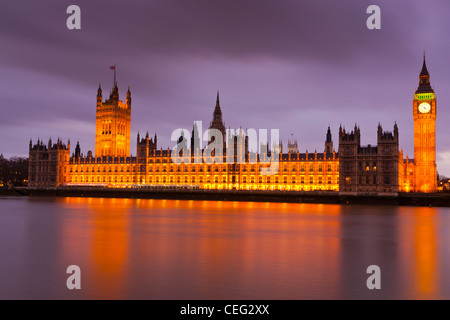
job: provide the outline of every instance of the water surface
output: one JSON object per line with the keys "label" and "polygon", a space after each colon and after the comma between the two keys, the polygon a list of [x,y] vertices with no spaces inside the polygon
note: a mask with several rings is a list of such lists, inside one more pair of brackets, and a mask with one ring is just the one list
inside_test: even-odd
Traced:
{"label": "water surface", "polygon": [[[0,299],[7,299],[450,299],[450,208],[378,206],[356,206],[237,202],[158,200],[83,198],[0,198]],[[82,290],[69,291],[66,286],[66,268],[70,265],[79,265],[82,275]],[[366,272],[369,265],[378,265],[381,269],[381,290],[367,290],[366,281],[369,276]]]}

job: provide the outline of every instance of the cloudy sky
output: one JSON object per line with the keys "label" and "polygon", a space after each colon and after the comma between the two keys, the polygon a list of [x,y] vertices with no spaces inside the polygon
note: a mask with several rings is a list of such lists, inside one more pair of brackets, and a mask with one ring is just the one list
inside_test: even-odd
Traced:
{"label": "cloudy sky", "polygon": [[[71,138],[73,144],[79,139],[83,152],[94,149],[95,107],[98,84],[102,84],[104,96],[108,96],[113,84],[113,73],[108,67],[117,63],[120,95],[123,99],[129,85],[132,93],[132,153],[135,154],[135,139],[137,132],[158,133],[159,147],[174,147],[169,135],[177,128],[191,129],[194,120],[202,120],[205,127],[211,120],[218,88],[221,96],[221,105],[226,126],[232,128],[279,129],[284,143],[293,134],[299,143],[300,151],[323,151],[326,129],[331,126],[336,149],[338,144],[337,132],[340,124],[351,129],[356,122],[361,128],[363,145],[376,144],[376,132],[379,121],[385,130],[392,130],[395,120],[399,127],[401,148],[413,158],[413,134],[412,101],[422,64],[423,52],[427,51],[427,64],[438,101],[437,139],[438,169],[441,174],[450,175],[450,125],[450,63],[449,20],[450,2],[433,0],[424,1],[360,0],[182,0],[74,1],[23,0],[3,2],[0,14],[0,152],[7,156],[27,156],[29,139]],[[66,9],[72,3],[81,7],[81,30],[68,30]],[[381,30],[368,30],[366,9],[372,3],[381,7]]]}

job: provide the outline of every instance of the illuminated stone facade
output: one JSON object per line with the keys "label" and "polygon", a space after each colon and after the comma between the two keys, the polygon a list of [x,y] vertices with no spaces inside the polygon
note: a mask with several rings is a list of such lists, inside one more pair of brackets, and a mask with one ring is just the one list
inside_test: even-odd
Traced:
{"label": "illuminated stone facade", "polygon": [[437,185],[436,147],[436,120],[437,112],[436,99],[434,91],[431,87],[429,79],[430,78],[424,58],[422,71],[420,75],[420,82],[415,94],[413,102],[414,136],[414,152],[415,174],[415,186],[414,191],[419,192],[435,192]]}
{"label": "illuminated stone facade", "polygon": [[[83,156],[78,145],[73,155],[69,158],[70,142],[67,147],[61,143],[45,146],[40,141],[33,147],[30,141],[29,187],[91,186],[126,187],[174,187],[209,189],[257,190],[336,191],[349,194],[385,194],[394,195],[400,192],[435,192],[437,183],[436,174],[436,150],[435,139],[436,99],[429,83],[429,75],[424,61],[419,84],[413,102],[415,159],[403,158],[403,151],[399,151],[399,132],[396,123],[393,132],[384,132],[380,124],[378,128],[377,146],[361,146],[359,126],[349,133],[340,127],[339,134],[339,153],[334,151],[330,127],[326,132],[324,152],[304,153],[295,152],[279,153],[279,169],[272,175],[262,174],[261,169],[267,167],[268,163],[248,152],[248,139],[239,145],[235,137],[232,143],[235,151],[239,148],[245,151],[244,161],[237,161],[236,153],[232,162],[224,155],[222,163],[208,163],[214,158],[206,156],[205,150],[193,148],[199,143],[195,139],[198,128],[194,125],[189,156],[190,163],[173,164],[170,149],[157,149],[157,135],[151,138],[147,132],[145,138],[137,137],[136,156],[130,157],[131,93],[128,88],[125,104],[120,101],[116,82],[108,100],[102,102],[102,88],[98,88],[96,118],[95,155],[90,152]],[[226,133],[218,93],[210,128]]]}
{"label": "illuminated stone facade", "polygon": [[[338,160],[335,153],[331,154],[280,154],[280,171],[274,175],[260,175],[260,169],[265,164],[258,161],[255,165],[250,163],[240,164],[208,164],[204,163],[198,164],[174,164],[171,160],[171,150],[156,150],[145,158],[134,157],[120,158],[71,158],[68,166],[67,185],[76,185],[82,184],[91,185],[104,184],[117,187],[125,187],[134,185],[149,186],[162,186],[169,187],[182,186],[206,189],[232,189],[255,190],[302,190],[306,191],[319,190],[338,190]],[[196,161],[193,156],[192,162]]]}
{"label": "illuminated stone facade", "polygon": [[393,132],[384,132],[380,124],[378,127],[377,138],[378,145],[374,146],[361,146],[360,141],[360,129],[355,125],[354,130],[348,133],[344,129],[340,128],[339,133],[339,152],[341,169],[340,174],[340,192],[344,194],[374,194],[378,195],[398,193],[398,184],[399,175],[398,171],[399,145],[399,135],[397,126],[395,123]]}
{"label": "illuminated stone facade", "polygon": [[129,87],[128,89],[125,103],[119,100],[119,91],[116,82],[108,100],[103,102],[102,97],[102,90],[100,85],[97,94],[96,119],[95,154],[98,157],[113,157],[117,156],[122,157],[130,157],[130,141],[131,119],[131,93]]}
{"label": "illuminated stone facade", "polygon": [[[150,138],[148,133],[142,140],[138,133],[136,157],[105,156],[95,157],[82,157],[79,152],[75,153],[64,167],[64,181],[61,185],[74,186],[78,185],[93,186],[101,185],[115,187],[158,187],[189,187],[207,189],[269,190],[302,190],[306,191],[321,190],[338,191],[339,161],[336,152],[312,153],[291,153],[279,155],[280,163],[278,172],[273,175],[262,175],[259,170],[268,164],[258,160],[253,163],[249,160],[250,153],[246,152],[245,163],[234,162],[227,164],[227,157],[223,156],[223,163],[211,163],[203,150],[192,150],[190,164],[174,164],[171,157],[171,149],[157,149],[157,136]],[[218,96],[210,128],[217,129],[221,132],[226,133]],[[328,130],[325,149],[331,150],[331,134]],[[236,137],[233,141],[236,152],[239,147]],[[248,148],[246,139],[243,148]],[[198,128],[194,127],[193,132]]]}
{"label": "illuminated stone facade", "polygon": [[413,108],[414,132],[414,159],[403,158],[403,151],[400,152],[399,161],[399,191],[404,192],[416,192],[431,193],[437,191],[437,175],[436,152],[436,122],[437,112],[436,97],[434,91],[430,83],[430,76],[426,65],[425,56],[424,56],[422,69],[419,78],[419,85],[415,93],[412,106]]}

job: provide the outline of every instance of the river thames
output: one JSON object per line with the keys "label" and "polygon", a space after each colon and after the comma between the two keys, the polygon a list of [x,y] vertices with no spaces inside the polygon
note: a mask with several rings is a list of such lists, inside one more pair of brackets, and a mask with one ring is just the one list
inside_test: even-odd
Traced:
{"label": "river thames", "polygon": [[[284,299],[450,299],[450,208],[301,204],[238,202],[86,198],[4,197],[0,199],[0,299]],[[67,269],[72,264],[81,268],[81,290],[69,290],[66,285]],[[381,268],[381,290],[368,290],[366,283],[368,278],[367,267],[375,264]]]}

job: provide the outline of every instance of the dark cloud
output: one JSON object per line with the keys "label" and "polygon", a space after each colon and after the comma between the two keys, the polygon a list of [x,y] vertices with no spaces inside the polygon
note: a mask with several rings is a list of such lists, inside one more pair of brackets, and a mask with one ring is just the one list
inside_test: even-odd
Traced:
{"label": "dark cloud", "polygon": [[[411,103],[420,70],[423,49],[428,51],[428,65],[438,98],[438,152],[450,151],[446,138],[450,131],[445,124],[450,121],[450,113],[446,110],[450,100],[450,93],[444,89],[450,85],[448,57],[450,52],[450,44],[446,39],[450,24],[446,16],[450,5],[442,1],[376,1],[382,10],[382,30],[371,31],[366,28],[366,9],[373,1],[230,0],[78,1],[82,14],[82,30],[71,31],[66,28],[66,8],[73,3],[68,1],[25,1],[4,3],[0,16],[0,96],[2,100],[0,124],[0,152],[11,155],[27,153],[28,139],[49,136],[79,139],[84,149],[93,149],[96,90],[100,81],[106,96],[112,85],[112,73],[107,67],[117,62],[120,92],[122,97],[130,84],[133,97],[132,132],[157,131],[163,148],[171,145],[170,134],[177,127],[191,128],[193,120],[203,120],[206,126],[211,119],[217,88],[221,93],[222,107],[227,127],[280,128],[282,137],[285,142],[292,132],[299,141],[301,150],[322,150],[327,126],[332,126],[336,146],[339,123],[351,128],[357,121],[361,126],[363,143],[376,143],[376,125],[380,122],[389,130],[397,120],[400,128],[401,142],[406,152],[412,156],[413,145]],[[450,162],[442,160],[440,167],[450,171]]]}

